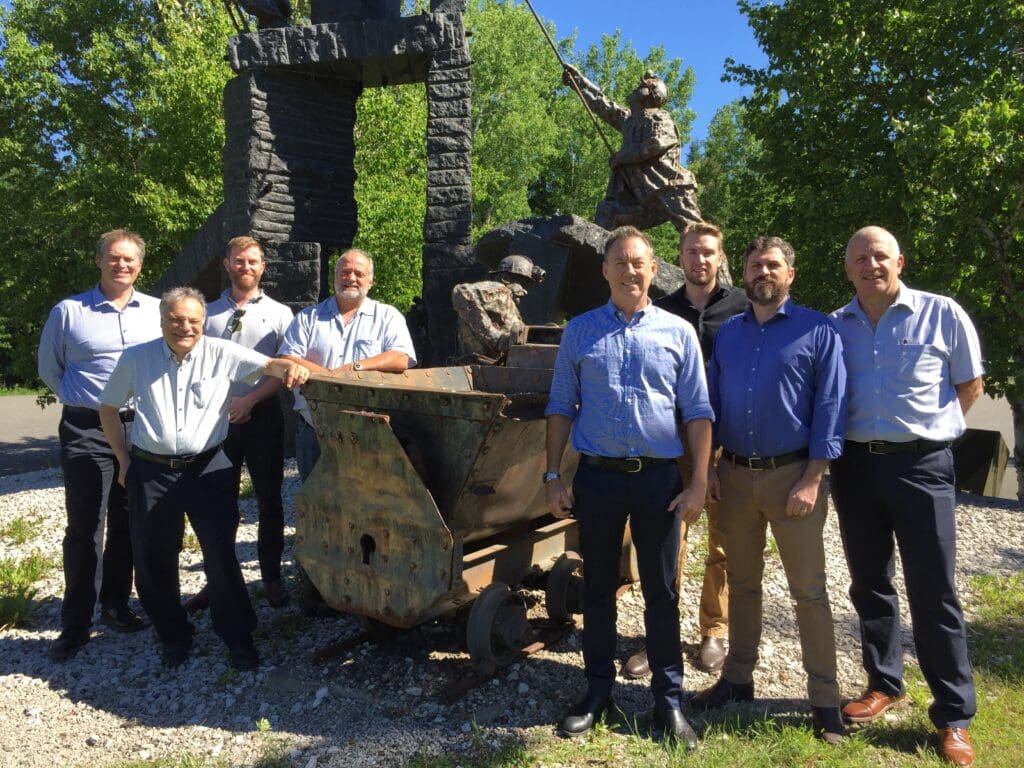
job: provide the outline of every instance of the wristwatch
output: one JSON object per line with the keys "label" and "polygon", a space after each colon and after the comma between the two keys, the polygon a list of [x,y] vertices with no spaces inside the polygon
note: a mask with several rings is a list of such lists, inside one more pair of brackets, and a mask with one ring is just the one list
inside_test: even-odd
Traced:
{"label": "wristwatch", "polygon": [[355,371],[359,371],[364,370],[360,361],[354,361],[352,364],[352,370]]}
{"label": "wristwatch", "polygon": [[561,474],[557,472],[544,472],[542,480],[543,484],[546,484],[553,480],[559,479],[561,478]]}

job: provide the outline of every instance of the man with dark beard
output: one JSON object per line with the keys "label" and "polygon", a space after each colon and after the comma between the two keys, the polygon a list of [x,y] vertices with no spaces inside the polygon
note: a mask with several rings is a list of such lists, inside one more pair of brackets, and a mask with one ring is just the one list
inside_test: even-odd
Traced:
{"label": "man with dark beard", "polygon": [[844,734],[836,672],[836,653],[830,605],[826,589],[825,562],[822,534],[828,502],[819,488],[827,463],[841,454],[846,414],[845,373],[839,336],[825,315],[796,305],[788,296],[794,277],[794,251],[789,243],[776,237],[758,237],[748,245],[744,258],[744,280],[751,307],[721,325],[708,370],[710,396],[715,415],[715,444],[722,447],[721,458],[709,472],[709,495],[719,499],[719,522],[728,550],[729,650],[718,682],[692,699],[695,709],[711,709],[732,701],[751,701],[754,696],[753,676],[761,633],[763,556],[767,524],[772,528],[795,606],[815,732],[831,745],[839,742]]}

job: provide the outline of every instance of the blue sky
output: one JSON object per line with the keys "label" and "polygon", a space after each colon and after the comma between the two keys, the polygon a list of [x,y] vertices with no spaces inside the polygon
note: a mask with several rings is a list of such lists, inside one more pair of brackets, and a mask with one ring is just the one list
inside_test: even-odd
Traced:
{"label": "blue sky", "polygon": [[696,72],[696,84],[690,106],[697,114],[692,133],[694,139],[704,139],[710,122],[717,108],[744,94],[736,83],[720,83],[726,57],[730,56],[740,63],[763,66],[767,59],[756,44],[751,30],[733,0],[531,0],[538,13],[555,24],[559,39],[570,36],[574,29],[578,31],[577,45],[582,50],[599,41],[602,34],[621,30],[623,39],[631,41],[639,56],[644,56],[652,46],[663,45],[669,58],[679,57]]}

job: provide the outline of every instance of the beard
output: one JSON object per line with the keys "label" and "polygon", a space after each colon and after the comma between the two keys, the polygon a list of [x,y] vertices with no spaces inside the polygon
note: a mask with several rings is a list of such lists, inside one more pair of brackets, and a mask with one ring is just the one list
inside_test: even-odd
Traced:
{"label": "beard", "polygon": [[691,272],[684,271],[685,279],[690,284],[698,286],[703,286],[708,285],[715,281],[717,276],[717,270],[708,269],[702,274],[695,274]]}
{"label": "beard", "polygon": [[782,302],[788,295],[788,289],[780,283],[769,278],[763,277],[758,279],[751,285],[746,286],[746,293],[751,302],[759,305],[766,306],[777,304]]}
{"label": "beard", "polygon": [[367,296],[367,292],[355,286],[350,286],[352,287],[343,288],[337,291],[337,296],[347,300],[363,299]]}

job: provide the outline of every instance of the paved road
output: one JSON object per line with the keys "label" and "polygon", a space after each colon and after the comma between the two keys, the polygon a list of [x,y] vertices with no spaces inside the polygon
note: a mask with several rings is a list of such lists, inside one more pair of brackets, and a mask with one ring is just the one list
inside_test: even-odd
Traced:
{"label": "paved road", "polygon": [[[60,416],[59,405],[52,405],[42,409],[35,403],[35,396],[0,396],[0,476],[58,465],[58,449],[57,428]],[[996,400],[984,395],[972,409],[968,417],[969,426],[974,428],[1000,430],[1012,454],[1014,443],[1012,420],[1008,403],[1002,399]],[[1015,499],[1017,488],[1015,472],[1010,466],[1005,476],[1001,497]]]}

